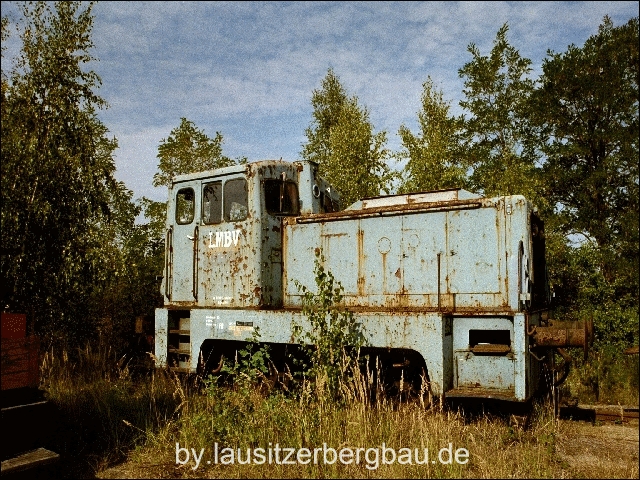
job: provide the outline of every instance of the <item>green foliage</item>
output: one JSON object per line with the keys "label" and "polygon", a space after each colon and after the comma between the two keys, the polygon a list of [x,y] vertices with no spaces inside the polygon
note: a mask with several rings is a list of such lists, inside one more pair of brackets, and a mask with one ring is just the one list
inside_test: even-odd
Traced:
{"label": "green foliage", "polygon": [[563,238],[565,242],[553,241],[550,251],[550,273],[558,298],[558,314],[571,319],[593,318],[595,329],[595,349],[603,359],[621,358],[623,348],[638,344],[639,259],[638,124],[638,17],[619,27],[614,27],[606,16],[596,35],[589,38],[581,48],[572,45],[562,54],[550,52],[544,63],[540,86],[531,98],[532,110],[531,122],[539,133],[541,148],[547,157],[543,168],[544,190],[555,210],[552,221],[556,236]]}
{"label": "green foliage", "polygon": [[568,235],[580,235],[595,241],[599,248],[610,251],[601,266],[609,282],[622,273],[629,280],[637,298],[638,280],[638,160],[639,156],[638,91],[639,64],[638,59],[638,17],[619,27],[613,27],[611,20],[606,16],[598,32],[587,40],[582,48],[571,45],[564,54],[550,52],[544,62],[540,88],[535,92],[533,121],[542,134],[542,146],[547,157],[545,165],[545,189],[558,214],[562,231]]}
{"label": "green foliage", "polygon": [[[269,373],[270,369],[269,367],[270,355],[268,346],[260,342],[260,337],[259,328],[256,326],[252,333],[251,339],[247,342],[246,347],[237,351],[237,358],[225,363],[222,369],[222,373],[231,375],[235,385],[245,390],[265,378]],[[209,379],[210,383],[216,379]]]}
{"label": "green foliage", "polygon": [[179,127],[173,129],[167,139],[162,139],[158,151],[157,159],[159,159],[158,170],[153,179],[153,186],[170,186],[173,178],[177,175],[215,169],[235,164],[236,162],[222,154],[223,137],[219,131],[212,140],[204,132],[196,127],[194,123],[182,117]]}
{"label": "green foliage", "polygon": [[386,147],[386,132],[374,133],[374,128],[369,119],[369,112],[359,106],[357,97],[348,97],[337,77],[330,68],[320,90],[313,90],[312,105],[314,109],[312,125],[306,129],[307,142],[303,147],[301,158],[319,163],[319,174],[325,178],[340,192],[342,205],[347,206],[361,198],[380,195],[381,192],[389,193],[391,181],[396,177],[387,164],[390,154]]}
{"label": "green foliage", "polygon": [[465,99],[459,103],[470,115],[465,124],[468,166],[472,169],[469,181],[473,190],[480,191],[489,196],[498,195],[521,194],[533,201],[539,208],[543,208],[543,198],[539,195],[540,183],[536,163],[539,159],[528,124],[528,101],[534,89],[534,82],[529,78],[531,61],[520,56],[519,52],[507,41],[508,26],[504,24],[498,31],[490,55],[482,56],[474,44],[469,45],[468,50],[474,58],[459,70],[460,77],[464,79],[464,91]]}
{"label": "green foliage", "polygon": [[[88,314],[91,301],[112,268],[116,230],[132,223],[135,211],[130,202],[130,192],[114,178],[115,166],[112,155],[117,145],[116,139],[107,138],[108,130],[98,119],[96,111],[107,106],[95,92],[101,82],[95,72],[83,70],[83,65],[95,59],[88,52],[92,48],[93,2],[83,7],[83,2],[36,2],[24,4],[18,27],[22,46],[18,57],[2,63],[2,175],[0,192],[2,196],[2,302],[12,310],[26,312],[35,331],[50,339],[61,338],[78,341],[93,334],[97,318]],[[3,19],[3,37],[8,33]]]}
{"label": "green foliage", "polygon": [[442,92],[436,90],[432,80],[430,78],[423,84],[422,109],[418,114],[420,129],[420,135],[414,135],[406,126],[401,126],[399,132],[404,150],[397,157],[408,160],[404,170],[404,178],[399,190],[403,193],[465,187],[467,183],[465,164],[462,159],[461,145],[462,119],[451,117],[449,113],[450,105],[443,100]]}
{"label": "green foliage", "polygon": [[142,197],[138,203],[148,222],[149,234],[150,238],[157,239],[163,239],[165,234],[167,214],[167,202],[162,202],[154,201],[146,197]]}
{"label": "green foliage", "polygon": [[638,304],[631,294],[621,297],[617,296],[617,292],[623,290],[616,283],[608,281],[603,271],[600,267],[602,263],[602,251],[595,245],[591,243],[585,243],[579,247],[570,249],[567,253],[561,274],[567,283],[559,288],[561,302],[557,310],[558,314],[571,320],[594,319],[595,349],[611,346],[621,354],[625,347],[638,344]]}
{"label": "green foliage", "polygon": [[314,265],[314,274],[317,291],[315,293],[305,286],[296,281],[297,287],[303,296],[303,312],[308,319],[310,330],[305,331],[297,324],[294,329],[294,338],[306,347],[310,362],[306,374],[316,382],[316,387],[320,390],[325,381],[329,398],[338,399],[343,395],[342,388],[359,370],[359,350],[365,343],[365,339],[353,314],[340,305],[343,299],[344,289],[340,283],[336,281],[332,273],[323,269],[324,258],[318,249]]}

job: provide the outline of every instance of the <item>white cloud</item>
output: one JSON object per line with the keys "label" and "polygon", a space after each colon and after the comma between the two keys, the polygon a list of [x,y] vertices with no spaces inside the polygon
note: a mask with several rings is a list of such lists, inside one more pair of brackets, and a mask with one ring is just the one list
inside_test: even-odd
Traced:
{"label": "white cloud", "polygon": [[99,115],[121,143],[117,153],[118,175],[138,196],[159,194],[150,185],[157,166],[157,144],[186,116],[210,136],[219,131],[224,135],[224,153],[233,157],[296,159],[311,118],[311,96],[331,66],[350,95],[357,95],[362,106],[367,107],[376,130],[387,130],[391,148],[398,144],[396,133],[402,123],[414,129],[423,83],[430,75],[457,114],[463,85],[457,71],[471,58],[466,46],[474,42],[484,56],[489,53],[498,28],[508,21],[510,42],[526,57],[531,58],[536,76],[548,49],[563,52],[571,42],[581,46],[589,36],[595,34],[605,14],[610,14],[616,26],[638,15],[638,2],[109,2],[99,2],[94,9],[94,54],[100,60],[92,66],[104,80],[100,93],[112,107]]}

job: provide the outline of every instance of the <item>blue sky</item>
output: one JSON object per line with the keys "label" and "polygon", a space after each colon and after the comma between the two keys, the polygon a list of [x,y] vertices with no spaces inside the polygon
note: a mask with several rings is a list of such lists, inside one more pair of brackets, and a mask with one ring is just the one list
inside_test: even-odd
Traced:
{"label": "blue sky", "polygon": [[[402,123],[416,132],[423,82],[430,76],[452,106],[453,113],[458,113],[463,86],[458,70],[472,58],[466,49],[470,43],[476,44],[484,56],[489,53],[498,28],[506,22],[509,26],[508,41],[533,63],[533,76],[537,78],[548,49],[562,53],[571,43],[581,47],[589,36],[595,34],[605,15],[611,16],[615,27],[638,15],[639,2],[195,2],[126,2],[104,1],[94,6],[93,54],[99,61],[91,65],[104,82],[99,92],[111,107],[99,116],[120,145],[116,153],[117,177],[134,191],[134,198],[146,197],[165,201],[166,189],[152,187],[152,178],[157,169],[157,148],[184,116],[213,138],[218,131],[224,136],[223,153],[233,158],[297,160],[312,118],[311,96],[331,67],[349,95],[357,95],[360,105],[368,109],[375,131],[387,131],[389,149],[400,150],[398,130]],[[2,2],[2,15],[17,11],[10,2]]]}

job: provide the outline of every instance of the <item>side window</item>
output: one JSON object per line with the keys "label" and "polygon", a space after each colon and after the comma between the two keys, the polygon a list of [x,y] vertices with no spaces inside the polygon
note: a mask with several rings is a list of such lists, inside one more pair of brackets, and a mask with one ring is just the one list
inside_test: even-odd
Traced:
{"label": "side window", "polygon": [[264,184],[265,206],[268,213],[275,215],[299,215],[299,201],[297,185],[295,182],[278,180],[265,180]]}
{"label": "side window", "polygon": [[195,198],[193,189],[189,188],[183,188],[178,191],[176,198],[176,222],[179,224],[189,224],[193,221],[194,217]]}
{"label": "side window", "polygon": [[204,224],[217,224],[222,222],[222,182],[214,182],[204,186],[203,193],[203,207],[202,216]]}
{"label": "side window", "polygon": [[225,221],[237,222],[246,219],[248,215],[248,197],[247,184],[246,180],[241,178],[227,181],[224,185],[224,217]]}

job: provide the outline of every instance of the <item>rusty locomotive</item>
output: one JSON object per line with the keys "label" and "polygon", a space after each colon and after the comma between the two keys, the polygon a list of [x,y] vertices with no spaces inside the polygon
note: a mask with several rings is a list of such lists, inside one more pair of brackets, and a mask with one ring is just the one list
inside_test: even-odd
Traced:
{"label": "rusty locomotive", "polygon": [[365,352],[386,367],[390,378],[403,378],[408,386],[425,381],[431,394],[445,398],[494,399],[525,403],[539,390],[544,359],[554,350],[564,355],[563,347],[587,347],[591,335],[588,324],[554,324],[549,318],[549,289],[546,276],[544,224],[529,201],[517,195],[488,198],[460,189],[365,198],[341,211],[338,193],[317,174],[317,165],[309,161],[290,162],[269,160],[176,177],[169,191],[166,230],[166,254],[162,288],[164,306],[156,310],[155,354],[157,367],[193,373],[219,368],[224,358],[231,359],[259,327],[260,340],[272,346],[273,359],[285,359],[285,350],[294,348],[292,325],[305,325],[299,284],[315,291],[313,268],[316,251],[323,251],[324,265],[344,287],[343,308],[352,310],[366,338]]}

